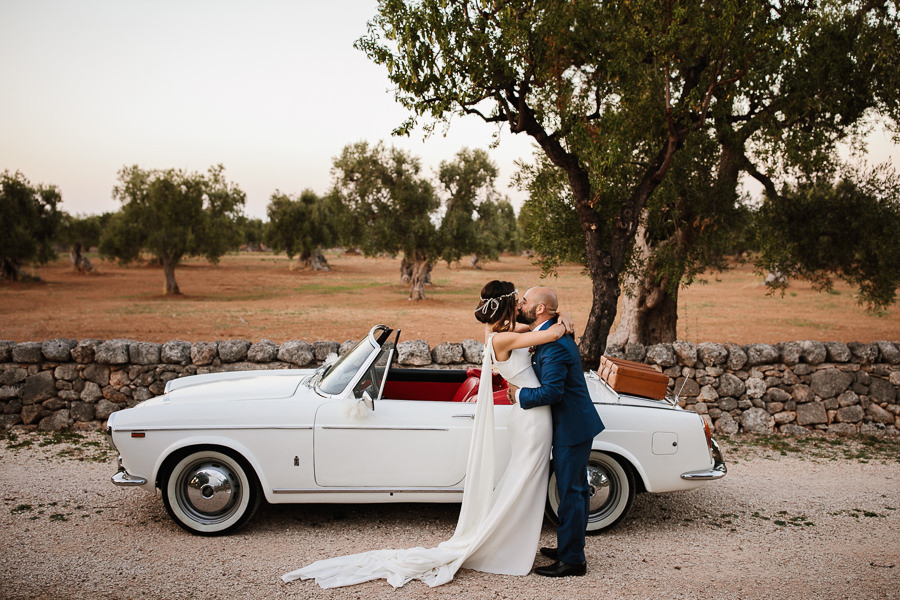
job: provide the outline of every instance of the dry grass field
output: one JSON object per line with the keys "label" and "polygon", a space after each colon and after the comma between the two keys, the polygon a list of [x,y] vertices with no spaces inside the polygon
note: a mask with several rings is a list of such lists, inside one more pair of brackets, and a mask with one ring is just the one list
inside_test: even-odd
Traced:
{"label": "dry grass field", "polygon": [[[164,297],[162,269],[150,266],[123,267],[94,258],[95,274],[79,275],[63,259],[33,271],[43,281],[32,283],[0,283],[0,338],[19,342],[63,338],[120,338],[159,342],[175,339],[202,341],[236,339],[285,341],[293,339],[342,341],[359,337],[377,322],[402,328],[401,340],[424,339],[430,344],[481,337],[481,328],[472,315],[481,285],[492,279],[512,280],[522,291],[533,285],[550,285],[558,290],[563,306],[583,327],[591,302],[590,282],[575,264],[561,268],[558,278],[540,279],[540,270],[523,257],[505,256],[480,270],[443,264],[435,266],[425,302],[407,301],[408,287],[399,281],[399,259],[378,259],[328,252],[331,271],[316,273],[292,270],[286,256],[267,253],[228,254],[215,266],[196,258],[175,270],[182,296]],[[769,296],[749,266],[738,266],[730,271],[709,274],[706,282],[681,291],[678,338],[692,342],[771,343],[809,339],[824,341],[850,341],[900,340],[900,309],[871,314],[858,305],[853,289],[840,283],[832,293],[817,293],[804,283],[793,283],[784,296]]]}

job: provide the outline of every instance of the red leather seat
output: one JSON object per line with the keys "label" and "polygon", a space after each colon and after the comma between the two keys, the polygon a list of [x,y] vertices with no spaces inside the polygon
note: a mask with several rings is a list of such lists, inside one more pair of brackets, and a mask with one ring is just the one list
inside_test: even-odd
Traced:
{"label": "red leather seat", "polygon": [[[469,368],[467,371],[467,378],[459,387],[453,398],[453,402],[475,402],[477,399],[478,390],[480,382],[481,368]],[[506,392],[508,385],[505,379],[497,373],[492,373],[492,386],[495,404],[510,404],[506,396]]]}

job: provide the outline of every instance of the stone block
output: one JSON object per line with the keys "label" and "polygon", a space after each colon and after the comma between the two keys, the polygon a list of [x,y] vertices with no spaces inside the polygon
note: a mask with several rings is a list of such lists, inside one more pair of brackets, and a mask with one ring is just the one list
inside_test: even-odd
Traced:
{"label": "stone block", "polygon": [[42,349],[42,344],[39,342],[22,342],[14,345],[11,352],[12,361],[18,363],[38,363],[43,360]]}
{"label": "stone block", "polygon": [[796,411],[781,411],[773,414],[773,418],[776,424],[782,425],[796,421]]}
{"label": "stone block", "polygon": [[724,364],[728,361],[729,354],[728,350],[721,344],[709,342],[704,342],[697,345],[697,354],[698,358],[704,365],[711,366]]}
{"label": "stone block", "polygon": [[248,351],[252,342],[245,340],[227,340],[218,344],[219,356],[223,363],[232,363],[246,360]]}
{"label": "stone block", "polygon": [[874,403],[870,403],[866,409],[866,413],[870,418],[873,421],[877,423],[888,424],[894,424],[894,416],[888,411]]}
{"label": "stone block", "polygon": [[744,346],[744,350],[747,355],[747,366],[768,365],[776,363],[780,358],[778,350],[773,345],[757,343]]}
{"label": "stone block", "polygon": [[0,340],[0,363],[5,363],[10,361],[12,356],[12,349],[15,345],[15,342],[8,340]]}
{"label": "stone block", "polygon": [[823,398],[835,397],[848,389],[853,381],[853,376],[850,374],[835,368],[827,368],[815,371],[810,377],[810,389],[817,395]]}
{"label": "stone block", "polygon": [[847,344],[853,356],[860,364],[871,364],[877,361],[879,353],[879,349],[877,345],[873,343],[867,343],[851,342]]}
{"label": "stone block", "polygon": [[836,413],[835,419],[839,422],[844,423],[857,423],[863,420],[865,412],[861,405],[856,404],[839,408]]}
{"label": "stone block", "polygon": [[803,404],[799,404],[796,409],[797,417],[797,423],[802,426],[828,423],[827,414],[824,405],[820,402],[810,402]]}
{"label": "stone block", "polygon": [[257,363],[268,363],[272,362],[277,358],[279,347],[272,340],[264,339],[251,345],[247,353],[247,359],[252,362]]}
{"label": "stone block", "polygon": [[803,341],[797,342],[801,349],[801,357],[806,364],[817,365],[825,362],[827,355],[827,350],[824,344],[818,341],[805,340]]}
{"label": "stone block", "polygon": [[160,361],[165,364],[186,365],[191,362],[191,343],[183,340],[172,340],[164,343],[160,350]]}
{"label": "stone block", "polygon": [[672,343],[672,348],[676,356],[677,364],[688,367],[694,367],[698,360],[697,350],[693,343],[679,340]]}
{"label": "stone block", "polygon": [[897,397],[897,387],[892,384],[887,380],[877,377],[872,377],[869,386],[868,396],[875,402],[880,403],[893,403]]}
{"label": "stone block", "polygon": [[664,368],[670,367],[675,365],[679,362],[672,344],[664,343],[650,345],[646,350],[645,362],[649,364],[654,364]]}
{"label": "stone block", "polygon": [[476,340],[470,338],[462,341],[463,353],[463,358],[465,358],[467,363],[479,365],[484,357],[484,344]]}
{"label": "stone block", "polygon": [[340,345],[338,342],[330,341],[316,341],[312,343],[313,351],[316,360],[320,362],[325,361],[330,354],[339,354],[340,350]]}
{"label": "stone block", "polygon": [[746,382],[746,393],[748,397],[758,399],[764,397],[766,390],[766,386],[765,381],[757,377],[749,377]]}
{"label": "stone block", "polygon": [[846,344],[842,342],[825,342],[824,344],[826,351],[826,359],[828,362],[839,363],[844,363],[849,362],[852,358],[852,354]]}
{"label": "stone block", "polygon": [[28,371],[26,369],[13,365],[9,365],[0,372],[0,385],[12,385],[20,383],[25,380],[28,375]]}
{"label": "stone block", "polygon": [[398,343],[398,358],[399,364],[409,366],[423,366],[431,364],[431,354],[429,344],[424,340],[410,340]]}
{"label": "stone block", "polygon": [[56,386],[52,371],[42,371],[34,375],[27,377],[24,381],[24,385],[20,393],[22,399],[24,404],[32,404],[41,402],[49,398],[56,396]]}
{"label": "stone block", "polygon": [[120,365],[129,363],[129,347],[132,341],[121,339],[115,339],[102,342],[95,351],[95,362],[108,365]]}
{"label": "stone block", "polygon": [[759,434],[767,434],[774,431],[775,420],[765,409],[753,407],[749,409],[742,414],[740,419],[741,427],[745,432]]}
{"label": "stone block", "polygon": [[643,362],[646,355],[646,349],[644,345],[636,343],[627,343],[623,349],[626,360],[637,362]]}
{"label": "stone block", "polygon": [[160,360],[160,344],[148,342],[136,342],[129,345],[129,359],[132,364],[141,365],[159,364]]}
{"label": "stone block", "polygon": [[72,420],[86,422],[95,420],[96,414],[96,404],[81,401],[77,401],[72,403],[70,410],[70,416]]}
{"label": "stone block", "polygon": [[432,349],[432,359],[435,364],[455,364],[463,362],[463,349],[462,344],[457,343],[443,342]]}
{"label": "stone block", "polygon": [[291,340],[280,345],[277,356],[278,360],[290,363],[294,365],[301,366],[307,365],[313,361],[314,355],[312,345],[307,342],[299,340]]}
{"label": "stone block", "polygon": [[190,359],[193,364],[200,366],[211,365],[216,359],[218,355],[218,342],[198,342],[192,344],[190,351]]}
{"label": "stone block", "polygon": [[78,342],[78,343],[70,352],[74,361],[82,364],[91,363],[95,360],[96,350],[101,344],[102,340],[92,339],[86,339]]}
{"label": "stone block", "polygon": [[71,350],[77,345],[77,341],[73,339],[55,339],[43,342],[41,347],[43,356],[50,362],[70,362],[72,359],[71,354]]}
{"label": "stone block", "polygon": [[732,435],[738,432],[739,428],[738,424],[728,412],[724,412],[714,423],[714,427],[716,432],[726,435]]}
{"label": "stone block", "polygon": [[900,364],[900,350],[893,342],[885,341],[877,341],[874,343],[878,346],[882,362],[894,365]]}
{"label": "stone block", "polygon": [[93,363],[86,366],[82,372],[82,376],[85,381],[93,382],[102,387],[109,384],[110,376],[110,370],[108,366]]}

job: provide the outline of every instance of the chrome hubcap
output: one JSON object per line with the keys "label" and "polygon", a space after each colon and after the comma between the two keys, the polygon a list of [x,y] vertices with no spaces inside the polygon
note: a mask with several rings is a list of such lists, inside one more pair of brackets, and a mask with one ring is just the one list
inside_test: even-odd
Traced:
{"label": "chrome hubcap", "polygon": [[587,476],[590,496],[589,509],[591,513],[594,513],[608,503],[613,492],[610,486],[610,480],[605,470],[595,465],[589,465],[587,471]]}
{"label": "chrome hubcap", "polygon": [[205,518],[215,517],[226,513],[232,508],[239,497],[240,488],[239,483],[233,472],[225,465],[218,462],[200,462],[185,470],[183,480],[185,485],[179,486],[179,494],[183,506],[198,516]]}

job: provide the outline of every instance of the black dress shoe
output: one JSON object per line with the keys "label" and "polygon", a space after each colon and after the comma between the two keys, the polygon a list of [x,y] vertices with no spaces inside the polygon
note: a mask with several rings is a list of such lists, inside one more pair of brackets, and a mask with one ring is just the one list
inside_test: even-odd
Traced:
{"label": "black dress shoe", "polygon": [[558,549],[549,547],[540,547],[540,553],[544,556],[551,559],[558,560]]}
{"label": "black dress shoe", "polygon": [[558,561],[548,566],[536,568],[533,573],[540,575],[550,577],[582,576],[586,574],[586,563],[582,563],[577,565],[573,564],[569,564],[561,561]]}

